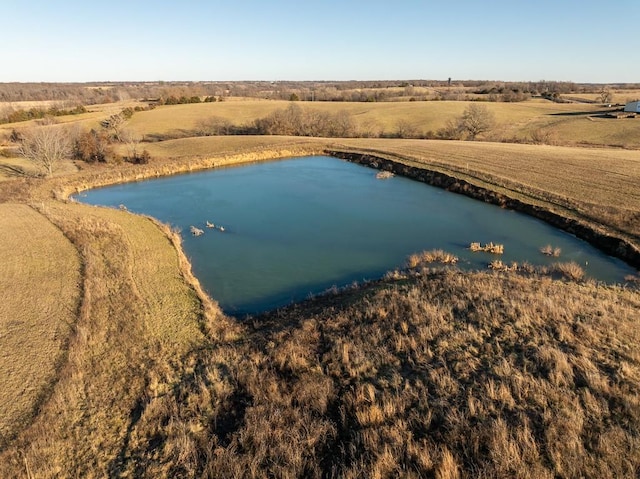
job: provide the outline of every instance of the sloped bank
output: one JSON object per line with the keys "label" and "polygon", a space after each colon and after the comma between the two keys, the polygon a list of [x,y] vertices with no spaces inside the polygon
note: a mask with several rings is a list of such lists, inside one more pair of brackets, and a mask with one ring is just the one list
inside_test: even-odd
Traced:
{"label": "sloped bank", "polygon": [[472,184],[465,180],[440,172],[423,168],[410,166],[397,161],[365,153],[331,150],[327,150],[326,154],[358,164],[385,171],[413,179],[498,206],[527,214],[544,221],[553,226],[588,242],[607,254],[620,259],[632,266],[640,269],[640,250],[627,240],[596,230],[593,226],[572,218],[568,218],[538,205],[533,205],[497,192]]}

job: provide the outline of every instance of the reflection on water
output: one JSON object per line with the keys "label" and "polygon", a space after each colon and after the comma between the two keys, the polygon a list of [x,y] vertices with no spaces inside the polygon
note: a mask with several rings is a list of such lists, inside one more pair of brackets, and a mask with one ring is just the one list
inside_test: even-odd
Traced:
{"label": "reflection on water", "polygon": [[[334,285],[342,286],[353,282],[380,277],[384,272],[402,265],[409,254],[426,249],[443,249],[460,257],[460,267],[483,269],[496,257],[488,253],[472,253],[468,248],[471,242],[504,244],[503,262],[528,261],[534,264],[548,264],[559,261],[574,261],[583,266],[589,276],[608,282],[621,282],[632,270],[622,262],[603,254],[583,241],[533,218],[404,178],[376,179],[376,171],[331,157],[308,157],[228,168],[120,185],[88,191],[80,201],[116,207],[123,204],[131,211],[149,214],[182,230],[186,255],[192,260],[194,272],[205,288],[226,312],[239,315],[272,309],[322,291]],[[559,258],[544,256],[539,250],[547,244],[562,250]],[[190,234],[191,225],[203,231],[198,237]]]}

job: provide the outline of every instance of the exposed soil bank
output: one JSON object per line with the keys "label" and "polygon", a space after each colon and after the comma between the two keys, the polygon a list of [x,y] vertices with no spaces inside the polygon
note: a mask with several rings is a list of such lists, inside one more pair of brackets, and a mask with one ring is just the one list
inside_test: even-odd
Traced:
{"label": "exposed soil bank", "polygon": [[326,150],[326,153],[332,156],[373,168],[390,172],[419,181],[495,205],[527,214],[544,221],[557,228],[572,234],[588,242],[605,253],[623,260],[633,267],[640,269],[640,250],[626,240],[598,231],[591,226],[575,219],[567,218],[541,206],[533,205],[524,202],[473,184],[461,179],[439,172],[407,165],[388,159],[362,153]]}

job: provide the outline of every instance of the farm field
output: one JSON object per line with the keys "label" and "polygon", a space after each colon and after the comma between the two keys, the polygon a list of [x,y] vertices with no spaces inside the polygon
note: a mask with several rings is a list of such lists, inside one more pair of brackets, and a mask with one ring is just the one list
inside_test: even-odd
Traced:
{"label": "farm field", "polygon": [[[369,137],[394,137],[402,128],[416,135],[433,137],[450,122],[459,117],[470,103],[462,101],[382,102],[378,103],[340,102],[295,102],[272,100],[234,99],[221,102],[158,106],[152,110],[138,112],[123,126],[147,142],[196,136],[203,123],[213,118],[223,119],[236,126],[246,126],[294,103],[304,109],[333,114],[343,112],[351,117],[359,135]],[[555,103],[535,99],[523,102],[511,103],[482,102],[495,117],[496,123],[493,129],[484,135],[485,140],[505,142],[531,142],[534,134],[543,132],[550,144],[586,146],[606,146],[640,149],[640,129],[636,126],[637,119],[616,119],[603,116],[609,109],[596,105]],[[126,108],[141,106],[140,102],[129,101],[88,107],[88,113],[55,118],[57,123],[76,129],[100,128],[100,121]],[[36,121],[0,125],[0,146],[12,131],[34,125]]]}
{"label": "farm field", "polygon": [[[628,89],[622,89],[610,88],[609,90],[612,96],[610,103],[617,104],[623,104],[640,98],[640,90]],[[573,93],[560,96],[567,98],[571,98],[584,99],[590,101],[600,102],[600,93]]]}
{"label": "farm field", "polygon": [[[376,134],[391,134],[396,131],[398,122],[405,121],[422,132],[430,131],[434,132],[446,125],[447,121],[461,115],[469,102],[449,101],[411,102],[400,102],[361,103],[347,102],[296,102],[300,107],[325,112],[345,111],[352,116],[361,130]],[[229,120],[238,125],[246,124],[271,113],[276,110],[288,107],[293,102],[283,101],[246,100],[242,101],[181,105],[158,107],[151,111],[138,113],[132,118],[130,126],[140,134],[158,137],[169,136],[188,136],[198,125],[199,121],[215,116]],[[532,101],[520,103],[486,103],[487,107],[496,117],[499,129],[506,125],[523,124],[555,113],[574,112],[586,113],[593,110],[593,106],[559,104]]]}
{"label": "farm field", "polygon": [[[240,322],[224,315],[193,277],[176,233],[144,216],[65,201],[67,194],[94,186],[286,156],[318,153],[328,150],[365,153],[437,171],[580,220],[640,247],[640,151],[633,121],[600,119],[592,106],[531,101],[520,104],[487,104],[498,120],[495,136],[526,136],[534,129],[551,127],[566,146],[473,141],[265,136],[187,137],[201,120],[217,115],[242,124],[292,103],[261,100],[241,100],[201,104],[166,106],[135,113],[126,126],[157,141],[141,143],[153,157],[149,164],[68,162],[53,178],[29,178],[10,169],[27,166],[15,157],[0,157],[0,231],[3,259],[1,320],[8,333],[0,336],[2,355],[0,408],[0,477],[261,477],[265,476],[432,477],[633,477],[639,471],[640,385],[640,293],[632,284],[617,286],[562,280],[541,274],[441,271],[435,264],[415,275],[397,270],[381,281]],[[400,120],[414,122],[422,128],[436,130],[463,112],[465,102],[316,103],[298,105],[333,112],[346,108],[359,124],[392,131]],[[112,103],[87,114],[59,119],[89,129],[124,106]],[[0,148],[12,148],[3,138],[18,124],[0,126]],[[39,354],[21,345],[38,340]]]}

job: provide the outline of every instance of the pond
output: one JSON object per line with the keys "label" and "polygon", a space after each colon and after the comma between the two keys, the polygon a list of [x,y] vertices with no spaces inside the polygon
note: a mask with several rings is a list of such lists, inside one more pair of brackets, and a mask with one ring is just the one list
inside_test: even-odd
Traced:
{"label": "pond", "polygon": [[[441,249],[459,256],[461,268],[484,269],[494,259],[541,264],[574,261],[582,266],[590,277],[613,283],[618,282],[634,271],[620,260],[607,256],[585,242],[536,219],[401,177],[377,179],[375,170],[334,158],[317,156],[284,160],[218,169],[96,189],[81,194],[77,199],[90,204],[117,207],[124,204],[131,211],[150,215],[181,230],[184,249],[202,285],[227,313],[240,316],[274,309],[331,288],[381,277],[386,271],[403,266],[408,255],[424,250]],[[504,254],[474,253],[468,249],[471,242],[504,244]],[[539,250],[547,244],[562,249],[560,258],[546,257]],[[201,229],[203,235],[193,236],[190,232],[191,225]]]}

